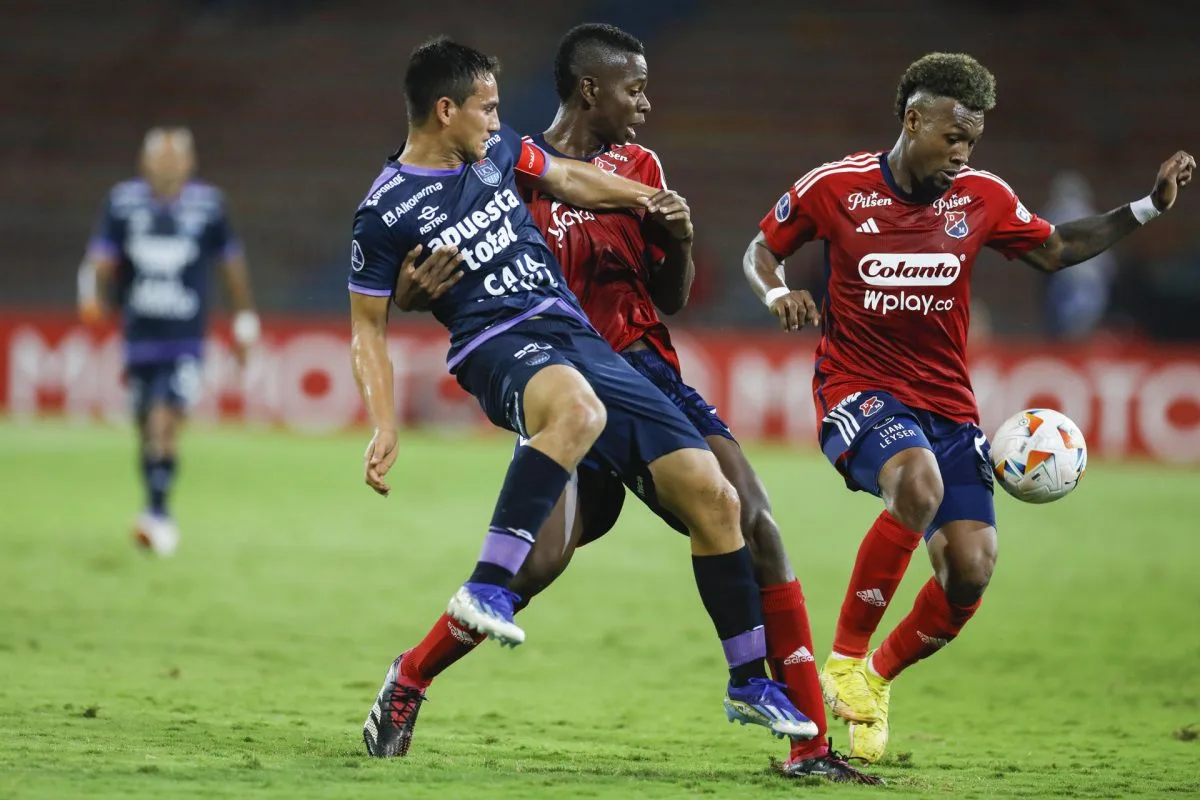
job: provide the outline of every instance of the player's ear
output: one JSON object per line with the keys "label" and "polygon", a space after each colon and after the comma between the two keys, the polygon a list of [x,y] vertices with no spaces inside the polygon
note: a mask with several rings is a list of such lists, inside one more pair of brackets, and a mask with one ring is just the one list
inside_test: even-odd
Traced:
{"label": "player's ear", "polygon": [[580,93],[584,100],[587,107],[592,107],[596,106],[597,82],[591,77],[586,76],[580,79],[579,89]]}
{"label": "player's ear", "polygon": [[457,111],[457,105],[448,97],[442,97],[436,101],[434,109],[434,115],[441,125],[449,125]]}
{"label": "player's ear", "polygon": [[905,111],[903,120],[905,132],[914,138],[920,131],[922,120],[920,112],[914,107],[910,106]]}

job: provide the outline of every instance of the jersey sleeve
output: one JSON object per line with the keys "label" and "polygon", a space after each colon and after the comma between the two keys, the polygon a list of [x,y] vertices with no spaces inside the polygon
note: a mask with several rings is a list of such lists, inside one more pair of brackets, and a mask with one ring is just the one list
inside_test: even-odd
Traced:
{"label": "jersey sleeve", "polygon": [[349,287],[351,292],[373,296],[390,297],[394,290],[402,261],[393,236],[381,217],[371,208],[361,208],[355,216],[350,254]]}
{"label": "jersey sleeve", "polygon": [[807,184],[803,192],[798,191],[797,187],[802,182],[797,182],[780,197],[773,209],[764,216],[759,225],[769,249],[780,258],[787,258],[809,240],[820,237],[820,216],[816,209],[819,185]]}
{"label": "jersey sleeve", "polygon": [[218,203],[211,226],[211,234],[215,248],[221,255],[222,259],[228,259],[232,257],[239,256],[243,253],[242,244],[234,232],[230,222],[224,197],[220,197]]}
{"label": "jersey sleeve", "polygon": [[529,137],[522,137],[512,129],[506,126],[502,126],[499,134],[501,141],[499,145],[509,152],[513,160],[514,170],[518,180],[527,177],[541,178],[549,167],[548,155],[543,150],[533,143]]}
{"label": "jersey sleeve", "polygon": [[1044,243],[1054,231],[1053,225],[1029,211],[1012,191],[1005,186],[998,186],[996,193],[1000,209],[997,220],[990,231],[986,244],[1011,259],[1021,256]]}
{"label": "jersey sleeve", "polygon": [[116,213],[112,192],[106,198],[92,235],[87,245],[87,256],[92,257],[119,259],[122,251],[122,243],[125,237],[125,220]]}
{"label": "jersey sleeve", "polygon": [[[667,188],[664,171],[656,154],[648,149],[638,165],[638,172],[635,179],[649,186],[663,190]],[[652,242],[646,241],[646,260],[651,263],[659,263],[665,260],[666,253],[662,249]]]}

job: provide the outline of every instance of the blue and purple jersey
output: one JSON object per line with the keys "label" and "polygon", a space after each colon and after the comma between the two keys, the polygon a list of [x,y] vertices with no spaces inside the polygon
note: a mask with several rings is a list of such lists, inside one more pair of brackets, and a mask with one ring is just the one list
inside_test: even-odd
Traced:
{"label": "blue and purple jersey", "polygon": [[188,182],[177,197],[167,202],[157,197],[143,179],[119,183],[109,193],[96,230],[89,244],[89,254],[113,258],[117,263],[116,286],[126,344],[126,359],[130,365],[173,361],[181,356],[201,357],[207,322],[207,297],[211,266],[242,250],[229,224],[221,191],[201,182]]}
{"label": "blue and purple jersey", "polygon": [[348,286],[351,292],[382,297],[391,297],[406,254],[419,244],[424,246],[418,263],[439,247],[456,246],[464,255],[462,280],[432,305],[433,316],[451,333],[447,363],[451,371],[482,342],[537,314],[585,317],[521,197],[516,184],[517,172],[540,177],[547,168],[546,154],[505,126],[487,142],[486,156],[478,162],[451,169],[426,169],[398,163],[398,152],[388,161],[355,214]]}

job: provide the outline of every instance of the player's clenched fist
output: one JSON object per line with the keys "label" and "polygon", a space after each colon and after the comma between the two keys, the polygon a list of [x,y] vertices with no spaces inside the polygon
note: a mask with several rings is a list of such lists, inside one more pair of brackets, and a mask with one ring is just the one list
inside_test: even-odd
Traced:
{"label": "player's clenched fist", "polygon": [[1179,151],[1161,165],[1156,178],[1155,186],[1152,195],[1153,202],[1158,211],[1163,212],[1169,210],[1173,205],[1177,197],[1178,189],[1187,185],[1190,181],[1196,166],[1196,161],[1194,157],[1183,151]]}
{"label": "player's clenched fist", "polygon": [[770,307],[771,312],[777,317],[784,331],[798,331],[808,324],[815,326],[819,325],[820,319],[819,311],[810,293],[806,290],[794,290],[773,301]]}

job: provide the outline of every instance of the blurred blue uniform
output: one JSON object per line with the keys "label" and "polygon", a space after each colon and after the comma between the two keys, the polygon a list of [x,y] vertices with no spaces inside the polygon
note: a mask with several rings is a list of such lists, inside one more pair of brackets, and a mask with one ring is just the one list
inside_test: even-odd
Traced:
{"label": "blurred blue uniform", "polygon": [[122,316],[126,365],[137,413],[142,415],[153,401],[165,401],[183,409],[196,397],[200,380],[199,368],[207,322],[208,286],[213,265],[240,251],[241,245],[230,228],[221,191],[202,182],[188,182],[176,198],[166,203],[155,197],[145,180],[133,180],[116,185],[109,194],[89,251],[117,259],[116,289]]}

